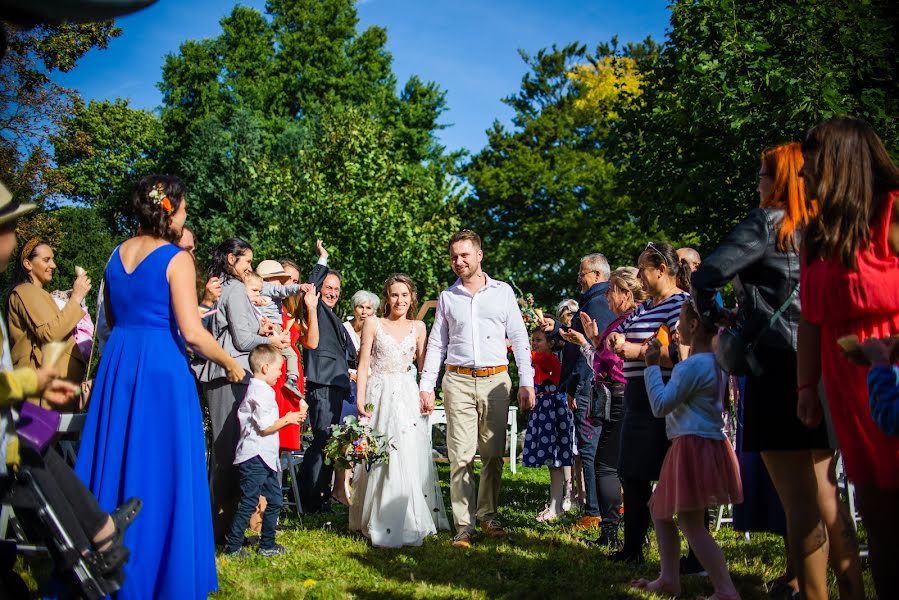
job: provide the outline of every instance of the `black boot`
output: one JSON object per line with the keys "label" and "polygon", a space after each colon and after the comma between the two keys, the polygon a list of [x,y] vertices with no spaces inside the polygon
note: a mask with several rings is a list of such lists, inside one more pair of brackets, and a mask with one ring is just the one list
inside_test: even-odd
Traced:
{"label": "black boot", "polygon": [[597,542],[600,546],[608,548],[611,551],[616,551],[620,549],[621,543],[619,538],[618,527],[617,523],[609,524],[603,523],[601,527],[601,532]]}

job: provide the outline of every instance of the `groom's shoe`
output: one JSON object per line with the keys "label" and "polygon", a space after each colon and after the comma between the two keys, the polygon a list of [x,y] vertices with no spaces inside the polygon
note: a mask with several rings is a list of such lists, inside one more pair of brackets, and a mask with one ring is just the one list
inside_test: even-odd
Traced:
{"label": "groom's shoe", "polygon": [[480,522],[480,526],[483,532],[488,536],[494,538],[498,538],[505,537],[507,534],[506,530],[501,526],[498,520],[494,519],[488,519]]}
{"label": "groom's shoe", "polygon": [[459,533],[455,536],[452,542],[452,546],[455,548],[467,549],[472,546],[472,536],[471,532],[466,529]]}

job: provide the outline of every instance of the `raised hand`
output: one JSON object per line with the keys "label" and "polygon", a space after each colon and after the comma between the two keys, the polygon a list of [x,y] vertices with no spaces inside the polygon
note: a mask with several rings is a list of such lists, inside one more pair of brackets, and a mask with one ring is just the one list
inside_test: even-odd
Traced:
{"label": "raised hand", "polygon": [[91,280],[86,273],[82,273],[75,278],[72,290],[72,299],[79,303],[86,298],[92,287]]}
{"label": "raised hand", "polygon": [[319,239],[316,242],[316,250],[319,257],[327,257],[329,254],[325,247],[324,248],[323,240]]}
{"label": "raised hand", "polygon": [[585,336],[591,339],[599,337],[598,325],[595,320],[591,318],[589,314],[582,310],[579,314],[584,331]]}

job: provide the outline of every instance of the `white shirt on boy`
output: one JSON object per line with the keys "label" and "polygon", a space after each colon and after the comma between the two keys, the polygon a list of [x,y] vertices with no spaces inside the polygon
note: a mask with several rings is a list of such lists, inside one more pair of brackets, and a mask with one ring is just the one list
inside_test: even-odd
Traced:
{"label": "white shirt on boy", "polygon": [[239,406],[237,416],[239,424],[239,439],[236,449],[234,464],[240,464],[258,455],[268,467],[277,472],[281,470],[279,455],[279,436],[277,432],[263,436],[262,431],[272,426],[280,417],[274,389],[262,380],[253,377],[250,382],[244,399]]}

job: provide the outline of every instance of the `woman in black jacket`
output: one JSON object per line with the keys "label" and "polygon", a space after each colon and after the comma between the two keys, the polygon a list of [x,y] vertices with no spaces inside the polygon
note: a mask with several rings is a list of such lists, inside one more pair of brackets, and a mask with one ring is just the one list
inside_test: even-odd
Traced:
{"label": "woman in black jacket", "polygon": [[714,298],[716,292],[732,279],[738,296],[737,326],[743,339],[754,344],[748,356],[743,413],[744,438],[743,449],[752,452],[760,452],[784,507],[787,520],[788,552],[796,568],[803,597],[827,599],[828,536],[831,561],[837,574],[841,598],[864,596],[854,532],[848,516],[842,517],[833,476],[834,456],[823,424],[809,430],[797,418],[797,330],[801,312],[798,295],[800,260],[798,252],[801,229],[817,211],[814,203],[806,201],[799,172],[803,160],[798,142],[767,150],[762,156],[758,188],[761,202],[702,263],[692,277],[692,291],[700,311],[719,320],[723,316]]}

